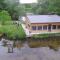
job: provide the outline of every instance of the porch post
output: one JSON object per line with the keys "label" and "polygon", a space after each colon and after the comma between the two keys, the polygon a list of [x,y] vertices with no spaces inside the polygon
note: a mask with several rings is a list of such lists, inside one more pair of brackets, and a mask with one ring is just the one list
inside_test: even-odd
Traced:
{"label": "porch post", "polygon": [[42,26],[42,32],[43,30],[43,24]]}
{"label": "porch post", "polygon": [[38,30],[38,26],[36,24],[36,30]]}
{"label": "porch post", "polygon": [[48,24],[47,26],[47,32],[48,30]]}
{"label": "porch post", "polygon": [[58,29],[57,25],[56,24],[56,29]]}
{"label": "porch post", "polygon": [[51,31],[52,29],[52,24],[51,26]]}

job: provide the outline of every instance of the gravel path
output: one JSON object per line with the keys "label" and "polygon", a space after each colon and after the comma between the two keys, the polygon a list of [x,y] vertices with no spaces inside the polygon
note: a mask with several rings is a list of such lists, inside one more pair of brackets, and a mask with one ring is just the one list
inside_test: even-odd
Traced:
{"label": "gravel path", "polygon": [[6,53],[8,52],[8,48],[6,47],[0,46],[0,60],[60,60],[60,49],[57,51],[53,51],[55,50],[50,49],[47,47],[36,48],[32,48],[26,47],[26,46],[21,48],[21,49],[14,48],[14,52],[12,53]]}

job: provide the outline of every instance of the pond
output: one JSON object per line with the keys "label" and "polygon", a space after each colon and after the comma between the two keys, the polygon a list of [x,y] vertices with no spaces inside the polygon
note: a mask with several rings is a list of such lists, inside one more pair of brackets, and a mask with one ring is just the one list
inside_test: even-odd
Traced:
{"label": "pond", "polygon": [[[31,48],[25,43],[23,47],[19,48],[21,49],[16,48],[12,49],[15,51],[12,53],[6,53],[8,52],[8,48],[3,46],[0,46],[0,59],[3,60],[60,60],[60,48],[58,48],[58,51],[56,51],[52,49],[51,49],[48,47],[41,47],[35,48]],[[1,43],[0,42],[0,44],[1,44]],[[3,59],[3,57],[4,57],[4,58]]]}
{"label": "pond", "polygon": [[[19,47],[15,47],[15,48],[13,48],[13,53],[8,53],[8,47],[5,46],[6,47],[2,46],[2,42],[0,41],[0,58],[1,60],[60,60],[60,47],[58,47],[59,46],[59,44],[57,44],[58,42],[57,41],[31,41],[27,43],[25,42],[22,47],[19,48]],[[55,47],[51,48],[48,46],[48,44],[55,46]],[[58,47],[57,49],[59,50],[54,50],[55,49],[55,47]],[[49,43],[47,44],[47,43]],[[34,46],[32,47],[32,46]],[[36,45],[37,45],[37,46]],[[58,46],[57,45],[58,45]]]}

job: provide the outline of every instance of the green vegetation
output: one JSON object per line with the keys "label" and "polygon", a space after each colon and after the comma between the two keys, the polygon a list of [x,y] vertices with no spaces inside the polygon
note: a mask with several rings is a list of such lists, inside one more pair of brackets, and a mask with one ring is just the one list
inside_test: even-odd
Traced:
{"label": "green vegetation", "polygon": [[8,11],[8,12],[10,15],[13,21],[14,20],[18,20],[20,18],[18,17],[24,15],[25,11],[24,13],[24,8],[19,2],[19,0],[0,0],[0,11],[4,10]]}
{"label": "green vegetation", "polygon": [[41,34],[33,35],[32,38],[37,39],[43,38],[47,38],[51,37],[60,36],[60,33],[48,33],[44,34]]}
{"label": "green vegetation", "polygon": [[56,1],[58,0],[38,0],[38,3],[36,4],[30,4],[32,5],[27,4],[30,6],[31,11],[35,14],[41,14],[39,15],[44,14],[42,15],[51,14],[55,14],[60,15],[60,0]]}
{"label": "green vegetation", "polygon": [[43,14],[45,15],[48,14],[55,14],[60,15],[60,0],[56,1],[58,0],[38,0],[38,3],[25,4],[21,4],[20,5],[19,0],[0,0],[0,11],[4,10],[8,11],[11,16],[12,20],[18,20],[20,15],[21,16],[22,16],[26,14],[27,13],[41,14],[39,15]]}
{"label": "green vegetation", "polygon": [[19,27],[16,25],[2,25],[0,28],[0,33],[5,34],[5,37],[9,39],[15,40],[24,39],[25,38],[25,34],[21,25],[19,25]]}
{"label": "green vegetation", "polygon": [[28,45],[29,43],[29,47],[33,48],[44,47],[49,47],[50,49],[54,49],[56,52],[60,46],[60,33],[53,33],[51,34],[41,34],[33,35],[31,39],[30,38]]}
{"label": "green vegetation", "polygon": [[19,23],[19,25],[15,22],[12,21],[11,17],[7,11],[3,10],[0,12],[0,37],[2,34],[2,37],[12,40],[20,40],[25,38],[25,33],[21,25]]}
{"label": "green vegetation", "polygon": [[0,12],[0,23],[4,25],[6,21],[11,21],[11,17],[7,11],[3,10]]}

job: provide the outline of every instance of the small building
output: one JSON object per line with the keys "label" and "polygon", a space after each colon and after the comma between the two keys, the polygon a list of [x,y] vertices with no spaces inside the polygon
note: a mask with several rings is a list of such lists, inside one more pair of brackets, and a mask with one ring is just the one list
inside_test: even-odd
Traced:
{"label": "small building", "polygon": [[60,16],[56,15],[29,15],[25,17],[25,23],[26,27],[29,31],[30,33],[34,34],[38,34],[51,33],[59,33],[60,31]]}

